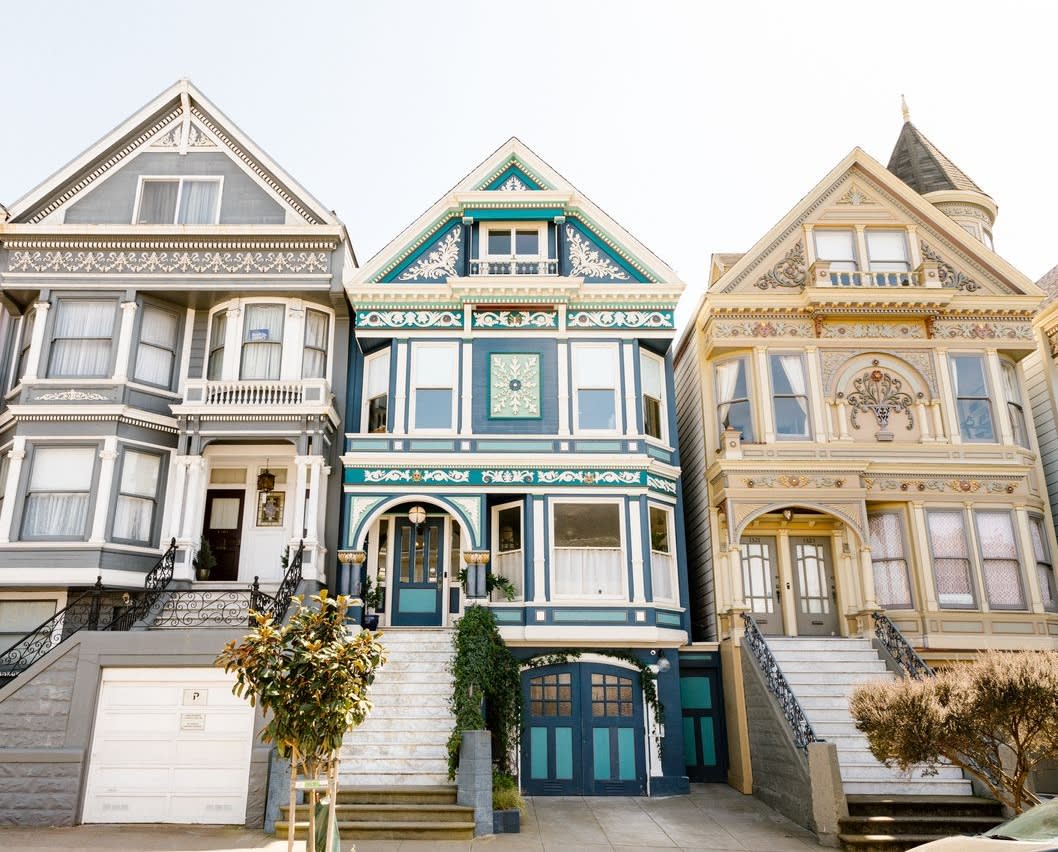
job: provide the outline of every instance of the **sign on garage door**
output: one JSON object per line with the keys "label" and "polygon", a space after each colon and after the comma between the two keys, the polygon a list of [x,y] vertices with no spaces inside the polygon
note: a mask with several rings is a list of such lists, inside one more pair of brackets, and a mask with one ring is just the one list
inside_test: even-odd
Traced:
{"label": "sign on garage door", "polygon": [[84,822],[139,823],[144,822],[244,824],[253,729],[253,709],[230,692],[235,677],[215,668],[104,668],[98,702],[82,818]]}

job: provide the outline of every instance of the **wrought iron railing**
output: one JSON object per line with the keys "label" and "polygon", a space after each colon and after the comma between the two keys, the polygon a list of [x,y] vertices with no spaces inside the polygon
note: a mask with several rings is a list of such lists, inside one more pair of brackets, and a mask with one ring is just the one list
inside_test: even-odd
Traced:
{"label": "wrought iron railing", "polygon": [[176,543],[174,538],[164,553],[145,578],[143,591],[132,593],[104,589],[100,576],[92,588],[77,597],[65,607],[0,654],[0,686],[15,678],[58,645],[81,630],[127,631],[144,618],[158,602],[172,578],[175,559]]}
{"label": "wrought iron railing", "polygon": [[916,679],[934,676],[934,671],[921,657],[910,644],[893,622],[882,612],[873,612],[872,617],[875,624],[875,635],[891,658],[898,664],[909,677]]}
{"label": "wrought iron railing", "polygon": [[796,744],[800,749],[806,749],[809,743],[822,741],[815,733],[758,626],[750,614],[742,613],[745,629],[744,638],[748,647],[755,658],[764,677],[769,691],[775,696],[790,727]]}
{"label": "wrought iron railing", "polygon": [[[274,597],[260,591],[257,576],[250,594],[250,608],[259,614],[271,616],[274,623],[278,624],[284,619],[292,598],[296,593],[301,582],[304,553],[304,542],[301,541],[294,555],[289,558],[287,568]],[[252,617],[249,625],[254,624]]]}
{"label": "wrought iron railing", "polygon": [[213,590],[192,589],[168,592],[148,626],[152,629],[166,629],[200,627],[228,627],[245,626],[253,592],[252,588]]}

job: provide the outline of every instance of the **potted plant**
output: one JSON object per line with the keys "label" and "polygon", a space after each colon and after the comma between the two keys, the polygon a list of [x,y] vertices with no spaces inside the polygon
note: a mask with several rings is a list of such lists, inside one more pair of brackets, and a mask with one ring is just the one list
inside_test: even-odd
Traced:
{"label": "potted plant", "polygon": [[199,547],[193,559],[192,563],[195,573],[196,580],[203,581],[209,581],[212,570],[217,564],[209,543],[205,537],[202,537]]}
{"label": "potted plant", "polygon": [[520,833],[520,816],[525,806],[525,802],[518,788],[515,778],[505,773],[494,771],[493,778],[493,833]]}
{"label": "potted plant", "polygon": [[362,587],[361,599],[364,607],[364,613],[361,619],[361,625],[365,628],[373,631],[378,629],[379,617],[376,611],[382,606],[384,597],[384,590],[378,583],[373,581],[369,575],[365,575]]}

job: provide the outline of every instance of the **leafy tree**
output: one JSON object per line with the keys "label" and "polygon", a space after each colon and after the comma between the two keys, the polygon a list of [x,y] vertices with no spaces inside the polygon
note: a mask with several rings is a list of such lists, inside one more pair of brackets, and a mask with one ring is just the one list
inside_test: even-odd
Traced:
{"label": "leafy tree", "polygon": [[[237,673],[233,693],[249,700],[252,705],[260,704],[268,720],[260,735],[263,742],[274,744],[279,754],[291,761],[291,801],[288,849],[293,849],[295,782],[299,773],[314,781],[325,775],[331,803],[330,820],[334,819],[339,751],[345,733],[364,722],[372,707],[366,693],[387,656],[378,638],[382,634],[365,631],[349,636],[344,616],[353,599],[345,596],[329,597],[325,589],[311,599],[317,606],[305,606],[299,596],[294,598],[297,610],[286,625],[276,626],[271,617],[252,613],[257,625],[237,644],[234,640],[228,643],[216,661],[228,671]],[[311,790],[309,836],[315,838],[315,790]]]}
{"label": "leafy tree", "polygon": [[907,772],[913,765],[924,765],[926,774],[934,774],[941,757],[980,779],[998,800],[1019,813],[1037,798],[1025,788],[1030,775],[1043,761],[1058,759],[1058,652],[987,652],[968,664],[959,664],[938,672],[935,677],[869,683],[855,690],[849,705],[858,729],[866,734],[871,751],[878,760]]}

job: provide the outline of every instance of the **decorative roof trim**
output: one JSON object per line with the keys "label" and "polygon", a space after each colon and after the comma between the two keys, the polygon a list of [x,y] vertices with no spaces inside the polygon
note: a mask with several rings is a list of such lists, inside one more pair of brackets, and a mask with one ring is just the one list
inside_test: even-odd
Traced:
{"label": "decorative roof trim", "polygon": [[519,169],[539,187],[546,190],[550,190],[555,188],[528,167],[515,155],[511,155],[506,162],[486,179],[478,184],[479,190],[485,190],[508,170],[511,166],[515,166]]}

